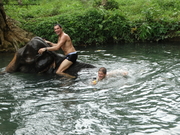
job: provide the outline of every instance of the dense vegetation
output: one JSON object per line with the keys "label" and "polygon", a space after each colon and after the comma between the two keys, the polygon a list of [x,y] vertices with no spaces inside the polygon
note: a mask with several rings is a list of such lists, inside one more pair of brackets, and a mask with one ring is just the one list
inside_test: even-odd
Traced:
{"label": "dense vegetation", "polygon": [[180,1],[174,0],[108,0],[104,4],[102,0],[45,0],[21,0],[23,5],[15,5],[18,3],[14,0],[4,5],[5,11],[7,15],[16,20],[20,22],[19,25],[24,29],[33,33],[38,36],[43,37],[49,40],[56,42],[56,36],[53,31],[53,25],[56,23],[60,23],[63,27],[65,32],[70,35],[75,45],[95,45],[111,42],[119,43],[120,42],[131,42],[154,41],[160,41],[168,38],[175,37],[180,35]]}

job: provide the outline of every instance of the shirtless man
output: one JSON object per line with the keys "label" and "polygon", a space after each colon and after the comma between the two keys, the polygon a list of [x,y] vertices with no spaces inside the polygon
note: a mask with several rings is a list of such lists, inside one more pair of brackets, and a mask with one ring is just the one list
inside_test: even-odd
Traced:
{"label": "shirtless man", "polygon": [[101,67],[98,71],[98,75],[97,79],[93,80],[92,83],[94,85],[96,85],[98,81],[100,81],[104,79],[105,78],[107,78],[120,75],[125,76],[129,75],[128,74],[128,72],[124,71],[116,70],[112,71],[111,70],[108,74],[106,68],[105,67]]}
{"label": "shirtless man", "polygon": [[76,62],[78,56],[76,51],[69,36],[65,33],[64,33],[62,28],[60,24],[56,24],[55,26],[54,24],[54,30],[55,32],[58,36],[58,43],[53,43],[49,41],[45,40],[45,42],[51,45],[51,47],[40,48],[38,52],[40,54],[41,54],[46,51],[56,51],[60,49],[62,49],[64,53],[66,56],[66,57],[62,63],[60,65],[56,72],[56,74],[57,74],[65,76],[72,78],[74,78],[74,77],[66,73],[64,73],[65,70],[69,68],[72,64]]}

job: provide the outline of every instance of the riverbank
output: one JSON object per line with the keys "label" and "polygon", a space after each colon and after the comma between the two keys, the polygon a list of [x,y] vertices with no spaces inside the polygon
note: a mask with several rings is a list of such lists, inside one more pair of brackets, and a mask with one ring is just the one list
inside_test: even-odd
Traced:
{"label": "riverbank", "polygon": [[106,3],[104,5],[100,2],[91,0],[88,1],[84,0],[76,0],[72,1],[68,0],[63,0],[60,2],[57,0],[48,2],[44,0],[40,0],[35,2],[38,5],[20,6],[12,6],[6,5],[5,8],[7,14],[11,17],[20,22],[20,27],[24,29],[33,33],[38,36],[43,37],[51,41],[56,42],[56,36],[53,31],[53,24],[57,23],[61,23],[64,29],[64,31],[70,35],[72,39],[75,46],[82,45],[90,46],[95,45],[100,45],[108,43],[137,42],[149,42],[172,41],[179,41],[180,33],[180,13],[180,1],[165,0],[161,1],[154,0],[150,0],[145,2],[142,0],[132,0],[128,2],[124,0],[110,0]]}

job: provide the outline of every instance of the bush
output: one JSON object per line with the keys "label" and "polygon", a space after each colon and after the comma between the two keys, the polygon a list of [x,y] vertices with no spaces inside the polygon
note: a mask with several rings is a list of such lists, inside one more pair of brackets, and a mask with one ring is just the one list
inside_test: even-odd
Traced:
{"label": "bush", "polygon": [[128,40],[129,33],[130,29],[127,23],[129,23],[128,22],[123,15],[119,14],[118,12],[104,11],[96,9],[92,9],[87,11],[83,14],[76,15],[72,15],[72,14],[68,16],[66,15],[61,15],[56,17],[46,18],[46,20],[38,20],[30,22],[26,22],[24,26],[25,29],[30,31],[34,33],[39,36],[43,37],[49,40],[53,41],[57,40],[54,35],[53,30],[53,25],[56,23],[61,23],[63,26],[65,32],[70,35],[70,36],[75,44],[84,44],[88,45],[95,44],[102,44],[108,42],[117,42],[121,41]]}
{"label": "bush", "polygon": [[[180,27],[179,23],[180,15],[180,2],[176,0],[150,0],[146,1],[142,0],[132,0],[127,2],[126,0],[108,0],[104,3],[102,3],[102,0],[90,0],[86,1],[82,0],[61,0],[63,1],[55,0],[54,1],[48,0],[34,0],[34,2],[38,2],[41,4],[37,6],[19,6],[5,5],[6,13],[10,14],[13,18],[22,23],[21,27],[33,33],[38,36],[43,37],[53,42],[57,42],[57,37],[53,31],[53,27],[56,22],[62,24],[64,31],[69,34],[75,45],[79,45],[83,44],[90,45],[97,45],[106,43],[111,42],[117,43],[121,42],[152,41],[157,41],[165,39],[170,37],[179,36]],[[32,1],[26,0],[27,3]],[[15,0],[11,1],[15,3]],[[95,6],[96,8],[92,7]]]}

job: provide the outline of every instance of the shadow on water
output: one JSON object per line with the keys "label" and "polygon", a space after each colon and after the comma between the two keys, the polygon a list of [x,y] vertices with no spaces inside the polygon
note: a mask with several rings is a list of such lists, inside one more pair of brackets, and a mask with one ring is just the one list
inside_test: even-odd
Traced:
{"label": "shadow on water", "polygon": [[[78,48],[79,52],[79,60],[88,63],[95,65],[97,68],[91,69],[85,69],[79,72],[77,79],[72,79],[62,78],[55,75],[33,74],[16,73],[10,74],[3,74],[0,78],[0,134],[13,134],[17,135],[46,134],[50,135],[65,134],[72,135],[77,134],[81,135],[88,134],[123,134],[134,135],[161,134],[174,135],[180,133],[180,111],[179,106],[180,96],[179,92],[180,88],[180,46],[174,43],[170,44],[129,44],[98,47],[82,48]],[[129,74],[127,78],[120,76],[113,77],[103,81],[94,86],[90,84],[92,78],[96,76],[98,68],[102,66],[107,68],[108,71],[119,69],[128,71]],[[1,54],[0,59],[0,71],[3,71],[5,67],[12,59],[13,55]]]}

